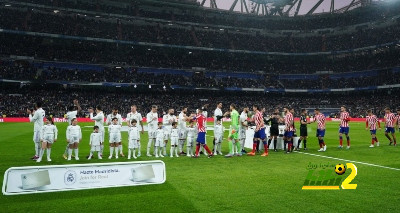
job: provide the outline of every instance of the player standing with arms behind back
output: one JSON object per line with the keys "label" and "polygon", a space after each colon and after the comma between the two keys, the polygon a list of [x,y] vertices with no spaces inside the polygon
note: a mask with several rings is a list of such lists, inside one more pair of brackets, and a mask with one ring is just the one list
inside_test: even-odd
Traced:
{"label": "player standing with arms behind back", "polygon": [[[396,139],[394,126],[396,122],[396,116],[391,112],[390,108],[386,107],[385,110],[385,117],[384,115],[385,123],[385,135],[389,140],[389,145],[393,145],[392,144],[394,141],[394,146],[398,146],[397,145]],[[389,135],[389,134],[390,132],[393,138],[393,140]]]}
{"label": "player standing with arms behind back", "polygon": [[35,145],[35,153],[34,157],[30,158],[33,160],[37,160],[39,158],[39,154],[41,149],[40,143],[41,133],[42,128],[44,124],[43,118],[44,120],[45,116],[45,112],[42,108],[42,106],[40,102],[36,102],[34,108],[35,106],[35,110],[31,111],[30,109],[27,109],[27,113],[29,114],[29,120],[34,123],[34,130],[33,141]]}
{"label": "player standing with arms behind back", "polygon": [[339,139],[340,145],[337,147],[340,149],[344,148],[343,147],[343,140],[342,135],[343,133],[346,135],[347,143],[347,149],[350,149],[350,138],[348,134],[349,134],[349,126],[348,122],[350,121],[350,117],[348,112],[347,111],[345,106],[343,106],[341,107],[340,118],[340,122],[339,135]]}
{"label": "player standing with arms behind back", "polygon": [[[137,110],[137,106],[136,105],[132,105],[131,108],[131,112],[127,114],[126,121],[128,125],[128,127],[131,127],[132,125],[132,121],[135,120],[136,120],[137,123],[138,121],[141,127],[141,132],[139,133],[143,134],[144,133],[143,120],[141,113],[140,114]],[[138,153],[137,157],[140,157],[141,155],[141,148],[140,135],[141,134],[137,135],[137,140],[136,138],[137,144],[138,148],[137,146]],[[129,139],[129,135],[130,131],[128,131],[128,137]]]}
{"label": "player standing with arms behind back", "polygon": [[101,136],[100,155],[102,156],[103,155],[104,147],[104,137],[105,133],[104,124],[104,115],[102,109],[102,108],[99,104],[96,108],[96,116],[93,116],[94,111],[93,108],[89,108],[90,118],[90,119],[95,121],[95,126],[98,126],[99,128],[99,132],[101,135]]}
{"label": "player standing with arms behind back", "polygon": [[147,156],[149,157],[153,156],[150,153],[150,149],[153,145],[155,143],[156,137],[156,132],[158,128],[158,116],[157,109],[158,109],[156,105],[152,105],[152,109],[151,110],[146,116],[148,128],[148,137],[147,152]]}
{"label": "player standing with arms behind back", "polygon": [[367,110],[366,123],[366,129],[369,130],[372,138],[371,144],[369,147],[373,148],[374,146],[375,141],[376,143],[376,145],[379,146],[379,144],[378,140],[376,136],[377,124],[378,124],[380,130],[381,128],[380,123],[377,117],[372,112],[372,110]]}
{"label": "player standing with arms behind back", "polygon": [[[66,113],[66,117],[68,121],[68,125],[70,125],[72,124],[72,120],[73,118],[77,118],[78,113],[82,110],[80,105],[78,101],[78,100],[75,99],[73,102],[73,105],[68,108],[68,112]],[[64,159],[67,159],[68,151],[69,147],[68,143],[65,150],[65,151],[63,155]],[[75,107],[76,105],[77,109]]]}
{"label": "player standing with arms behind back", "polygon": [[186,155],[186,154],[183,150],[186,139],[186,121],[188,120],[188,116],[186,115],[188,107],[183,107],[181,112],[180,113],[178,117],[178,124],[179,142],[178,146],[179,150],[179,154],[182,155]]}
{"label": "player standing with arms behind back", "polygon": [[[114,107],[111,114],[108,114],[107,117],[106,121],[107,125],[108,125],[112,124],[112,120],[117,117],[118,123],[122,128],[122,116],[117,112],[119,111],[117,107]],[[123,150],[122,141],[118,143],[118,146],[116,146],[116,149],[119,150],[121,156],[124,157]]]}
{"label": "player standing with arms behind back", "polygon": [[318,137],[320,149],[318,151],[322,152],[326,151],[327,147],[324,141],[324,140],[326,125],[325,115],[321,113],[319,109],[317,107],[314,112],[315,113],[314,120],[313,122],[317,122],[317,130],[316,137]]}

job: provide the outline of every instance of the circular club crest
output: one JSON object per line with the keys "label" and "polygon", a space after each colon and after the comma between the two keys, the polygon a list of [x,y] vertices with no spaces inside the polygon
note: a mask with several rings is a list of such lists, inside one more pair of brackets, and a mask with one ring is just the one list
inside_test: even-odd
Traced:
{"label": "circular club crest", "polygon": [[65,174],[64,177],[64,181],[66,185],[71,185],[75,183],[76,181],[77,176],[76,172],[72,170],[68,170]]}

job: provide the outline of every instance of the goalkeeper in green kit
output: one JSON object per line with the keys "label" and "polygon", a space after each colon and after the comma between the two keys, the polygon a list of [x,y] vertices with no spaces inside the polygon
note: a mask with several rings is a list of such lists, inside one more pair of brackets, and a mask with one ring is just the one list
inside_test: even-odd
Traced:
{"label": "goalkeeper in green kit", "polygon": [[230,126],[228,139],[229,145],[229,153],[224,157],[233,157],[234,155],[241,156],[241,146],[240,146],[238,134],[239,130],[239,113],[237,112],[235,104],[231,104],[230,107],[230,112],[227,112],[223,115],[226,116],[230,115],[231,120],[231,124]]}

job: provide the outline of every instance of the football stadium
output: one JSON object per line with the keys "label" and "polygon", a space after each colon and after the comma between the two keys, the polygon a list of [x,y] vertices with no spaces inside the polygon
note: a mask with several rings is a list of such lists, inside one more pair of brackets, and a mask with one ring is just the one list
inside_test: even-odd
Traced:
{"label": "football stadium", "polygon": [[400,0],[4,0],[0,0],[0,177],[2,184],[0,199],[0,212],[265,212],[397,212],[400,208],[400,149],[397,145],[400,117]]}

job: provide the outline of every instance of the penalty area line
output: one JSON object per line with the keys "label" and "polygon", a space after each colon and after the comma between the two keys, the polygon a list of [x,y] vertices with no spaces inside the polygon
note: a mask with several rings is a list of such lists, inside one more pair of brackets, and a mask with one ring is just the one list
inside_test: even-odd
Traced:
{"label": "penalty area line", "polygon": [[368,163],[357,161],[350,160],[338,158],[327,156],[320,155],[316,154],[301,152],[295,151],[298,153],[304,154],[307,155],[320,157],[325,158],[337,160],[349,162],[354,163],[370,166],[381,168],[383,168],[393,170],[400,171],[400,169],[399,168],[395,168],[384,166]]}

